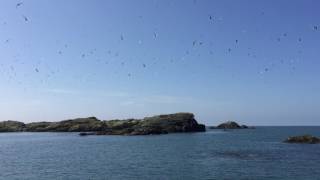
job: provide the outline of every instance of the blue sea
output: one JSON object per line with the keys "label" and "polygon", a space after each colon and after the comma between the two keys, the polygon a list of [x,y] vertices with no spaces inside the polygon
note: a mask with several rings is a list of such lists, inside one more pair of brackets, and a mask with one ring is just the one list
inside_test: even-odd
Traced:
{"label": "blue sea", "polygon": [[148,180],[157,179],[162,180],[171,179],[175,180],[202,179],[228,179],[232,180],[245,179],[299,179],[303,180],[320,179],[320,144],[313,145],[299,144],[286,144],[281,142],[289,136],[305,134],[320,136],[320,127],[259,127],[255,129],[223,131],[219,130],[209,130],[204,133],[196,133],[138,136],[93,136],[81,137],[76,133],[0,133],[0,179],[11,180],[22,179],[64,179],[68,180],[107,179],[144,179]]}

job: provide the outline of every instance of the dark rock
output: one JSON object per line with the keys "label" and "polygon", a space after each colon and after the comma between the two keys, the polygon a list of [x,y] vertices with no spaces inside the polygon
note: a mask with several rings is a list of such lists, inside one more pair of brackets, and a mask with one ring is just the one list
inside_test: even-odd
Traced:
{"label": "dark rock", "polygon": [[21,122],[15,121],[8,120],[10,121],[6,121],[0,122],[0,132],[19,132],[24,130],[25,126],[25,124]]}
{"label": "dark rock", "polygon": [[250,127],[246,125],[241,125],[241,126],[237,123],[233,121],[228,121],[226,122],[221,124],[217,126],[210,126],[209,129],[250,129],[248,128],[253,129],[253,127]]}
{"label": "dark rock", "polygon": [[228,122],[223,123],[217,126],[217,128],[222,129],[240,129],[241,127],[241,126],[237,124],[238,123],[232,121],[228,121]]}
{"label": "dark rock", "polygon": [[30,123],[26,124],[25,130],[31,132],[44,132],[48,131],[48,127],[54,123],[51,122],[33,122],[35,123]]}
{"label": "dark rock", "polygon": [[0,132],[16,132],[20,131],[37,132],[84,132],[79,134],[80,136],[91,135],[140,135],[163,134],[181,132],[202,132],[206,130],[204,125],[198,124],[194,117],[193,113],[175,113],[177,114],[159,115],[160,116],[147,117],[143,119],[112,120],[108,121],[101,121],[94,117],[73,119],[71,120],[66,120],[58,122],[37,122],[25,124],[20,122],[8,121],[0,123]]}
{"label": "dark rock", "polygon": [[243,129],[247,129],[250,128],[246,125],[241,125],[241,128]]}
{"label": "dark rock", "polygon": [[78,134],[81,136],[85,136],[92,135],[96,135],[96,133],[94,132],[82,132]]}
{"label": "dark rock", "polygon": [[196,120],[194,119],[194,115],[190,113],[178,113],[174,114],[162,115],[157,116],[149,117],[139,120],[135,119],[123,120],[113,120],[105,122],[108,128],[102,132],[98,132],[99,135],[144,135],[159,134],[163,134],[181,132],[201,132],[205,131],[205,126],[201,124],[198,124]]}
{"label": "dark rock", "polygon": [[301,136],[295,136],[287,138],[284,142],[287,143],[298,143],[309,144],[313,144],[320,143],[320,138],[309,135],[303,135]]}
{"label": "dark rock", "polygon": [[26,131],[35,132],[82,132],[99,131],[104,130],[105,126],[105,124],[101,121],[94,117],[90,117],[88,118],[81,118],[69,120],[66,120],[58,122],[42,122],[30,123],[26,125]]}

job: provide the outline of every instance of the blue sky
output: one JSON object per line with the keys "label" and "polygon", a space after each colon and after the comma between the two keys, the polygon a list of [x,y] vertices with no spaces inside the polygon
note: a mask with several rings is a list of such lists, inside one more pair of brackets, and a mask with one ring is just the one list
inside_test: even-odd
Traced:
{"label": "blue sky", "polygon": [[37,121],[54,121],[79,117],[95,116],[101,119],[128,118],[137,118],[158,114],[180,112],[194,112],[199,122],[213,125],[229,119],[251,125],[320,125],[320,70],[319,56],[320,52],[320,2],[315,0],[268,0],[252,1],[218,0],[185,0],[139,0],[135,1],[113,0],[106,1],[92,0],[54,0],[26,0],[22,1],[2,0],[0,4],[0,120],[14,119],[26,122]]}

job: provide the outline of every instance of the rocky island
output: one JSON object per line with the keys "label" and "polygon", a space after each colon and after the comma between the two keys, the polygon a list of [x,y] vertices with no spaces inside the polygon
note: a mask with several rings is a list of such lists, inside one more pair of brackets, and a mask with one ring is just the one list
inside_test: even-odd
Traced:
{"label": "rocky island", "polygon": [[209,129],[253,129],[253,127],[250,127],[246,125],[240,125],[237,123],[233,121],[229,121],[225,122],[221,124],[220,124],[217,126],[210,126]]}
{"label": "rocky island", "polygon": [[320,143],[320,138],[314,136],[308,135],[304,135],[300,136],[293,136],[288,138],[283,142],[288,143],[293,143],[308,144],[315,144]]}
{"label": "rocky island", "polygon": [[24,123],[16,121],[6,121],[0,122],[0,132],[81,132],[80,135],[139,135],[162,134],[184,132],[205,132],[205,125],[199,124],[195,119],[193,113],[174,113],[176,114],[157,115],[159,116],[146,117],[142,119],[111,120],[105,121],[100,120],[94,117],[73,119],[56,122],[44,122]]}

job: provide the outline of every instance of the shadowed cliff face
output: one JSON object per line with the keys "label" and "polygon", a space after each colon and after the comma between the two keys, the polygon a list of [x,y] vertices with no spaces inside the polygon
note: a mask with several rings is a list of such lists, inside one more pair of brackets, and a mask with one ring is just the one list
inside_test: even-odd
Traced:
{"label": "shadowed cliff face", "polygon": [[205,126],[197,123],[192,113],[175,113],[177,114],[159,115],[160,116],[147,117],[143,119],[112,120],[108,121],[101,121],[94,117],[73,119],[74,120],[68,120],[57,122],[38,122],[26,124],[20,122],[12,121],[0,122],[0,132],[19,132],[23,131],[30,132],[97,132],[94,134],[101,135],[141,135],[158,134],[162,134],[178,132],[198,132],[205,131]]}

